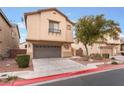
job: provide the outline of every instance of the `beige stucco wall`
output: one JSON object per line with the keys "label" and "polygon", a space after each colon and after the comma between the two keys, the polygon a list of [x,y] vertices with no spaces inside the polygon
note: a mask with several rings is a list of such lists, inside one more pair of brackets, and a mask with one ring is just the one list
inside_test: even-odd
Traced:
{"label": "beige stucco wall", "polygon": [[[89,55],[92,54],[100,53],[99,54],[101,53],[101,55],[103,50],[104,54],[105,52],[110,54],[111,55],[116,55],[120,53],[120,45],[111,45],[114,47],[112,49],[108,49],[108,50],[105,49],[101,50],[100,47],[101,46],[107,46],[107,44],[103,43],[96,43],[91,46],[88,46]],[[83,54],[86,55],[86,50],[83,44],[81,42],[79,43],[75,43],[71,44],[71,46],[75,51],[76,53],[76,49],[77,51],[80,47],[83,51]],[[75,55],[76,55],[76,54],[75,53]]]}
{"label": "beige stucco wall", "polygon": [[113,53],[113,55],[120,54],[120,51],[121,45],[115,45]]}
{"label": "beige stucco wall", "polygon": [[[98,47],[103,46],[105,45],[103,44],[96,43],[91,46],[88,46],[88,50],[89,54],[96,53],[94,54],[99,53],[100,53],[100,48]],[[77,50],[81,48],[83,50],[83,54],[86,55],[86,50],[84,45],[82,44],[84,43],[78,42],[80,43],[75,43],[71,44],[71,47],[75,50]]]}
{"label": "beige stucco wall", "polygon": [[12,30],[9,26],[5,21],[1,15],[0,16],[0,29],[1,27],[0,36],[1,34],[0,39],[2,43],[0,43],[0,50],[1,54],[5,54],[5,53],[7,50],[12,48],[12,40],[11,42],[12,39],[11,34],[11,30]]}
{"label": "beige stucco wall", "polygon": [[12,45],[15,44],[14,41],[14,39],[12,37],[12,32],[13,30],[12,29],[6,22],[0,14],[0,29],[1,27],[0,36],[0,41],[3,43],[0,43],[0,54],[2,54],[6,56],[10,56],[7,54],[7,51],[13,48],[14,48],[16,47]]}
{"label": "beige stucco wall", "polygon": [[[100,46],[111,46],[114,48],[110,49],[106,49],[106,53],[110,53],[110,55],[116,55],[120,53],[120,47],[121,43],[120,42],[120,38],[116,39],[111,38],[109,35],[105,35],[106,41],[106,43],[96,43],[91,46],[88,46],[89,54],[96,53],[103,53],[101,51],[105,52],[103,48],[103,50],[100,49]],[[82,48],[84,56],[85,54],[86,56],[86,50],[83,44],[84,43],[79,42],[78,44],[75,38],[73,41],[75,42],[72,44],[71,43],[72,48],[76,51],[77,49]],[[98,40],[100,42],[103,40]]]}
{"label": "beige stucco wall", "polygon": [[27,39],[31,39],[38,40],[39,38],[40,24],[40,14],[34,14],[36,15],[31,15],[27,17]]}
{"label": "beige stucco wall", "polygon": [[30,55],[31,60],[33,57],[33,44],[29,42],[27,42],[27,54]]}
{"label": "beige stucco wall", "polygon": [[[68,57],[72,55],[71,48],[71,44],[69,43],[73,41],[72,30],[72,24],[66,20],[66,18],[57,12],[53,10],[54,11],[49,11],[30,15],[27,16],[27,32],[28,30],[27,35],[27,39],[30,40],[34,40],[34,41],[30,41],[30,43],[28,40],[28,45],[29,43],[30,47],[27,46],[27,54],[30,54],[31,56],[32,59],[33,57],[33,45],[36,44],[41,45],[45,45],[43,44],[54,46],[58,45],[61,46],[61,57]],[[49,32],[49,20],[55,21],[59,22],[59,28],[61,31],[61,33],[53,33]],[[66,49],[64,46],[64,44],[68,44],[69,45],[69,49]],[[71,27],[71,29],[69,30],[67,30],[67,25],[70,25]],[[35,40],[42,40],[38,42],[35,42]],[[70,42],[68,43],[62,43],[64,42]]]}
{"label": "beige stucco wall", "polygon": [[73,34],[72,30],[73,28],[72,24],[67,21],[66,22],[66,26],[69,25],[71,26],[71,30],[66,29],[66,41],[72,42],[73,40]]}
{"label": "beige stucco wall", "polygon": [[26,48],[25,47],[26,44],[28,47],[28,43],[26,42],[22,42],[24,43],[20,43],[19,46],[20,49],[28,49]]}
{"label": "beige stucco wall", "polygon": [[13,48],[19,48],[19,35],[18,30],[16,26],[13,26],[12,29],[12,40]]}
{"label": "beige stucco wall", "polygon": [[68,44],[69,48],[67,49],[63,46],[65,45],[64,43],[61,47],[61,57],[68,57],[72,56],[71,44]]}
{"label": "beige stucco wall", "polygon": [[[28,15],[27,18],[27,30],[28,32],[27,39],[36,40],[40,40],[55,41],[62,41],[71,42],[72,40],[72,29],[71,30],[67,30],[66,28],[68,24],[71,25],[72,28],[72,25],[72,24],[67,21],[65,17],[62,16],[62,15],[55,11],[46,11],[48,12],[44,12],[37,14]],[[49,20],[51,20],[59,22],[59,27],[61,31],[61,33],[49,33]],[[55,13],[57,14],[54,14]]]}

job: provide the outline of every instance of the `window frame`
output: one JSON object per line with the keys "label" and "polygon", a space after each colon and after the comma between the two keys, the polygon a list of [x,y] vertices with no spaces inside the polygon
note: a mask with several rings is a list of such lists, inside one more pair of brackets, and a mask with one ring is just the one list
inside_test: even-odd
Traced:
{"label": "window frame", "polygon": [[[60,26],[60,22],[59,21],[49,20],[49,32],[56,33],[61,33]],[[58,26],[57,30],[54,26],[54,24],[57,24]],[[51,25],[53,22],[53,27],[50,27],[50,23]]]}
{"label": "window frame", "polygon": [[67,25],[66,29],[69,30],[71,30],[71,25]]}
{"label": "window frame", "polygon": [[25,44],[25,48],[27,48],[27,44]]}

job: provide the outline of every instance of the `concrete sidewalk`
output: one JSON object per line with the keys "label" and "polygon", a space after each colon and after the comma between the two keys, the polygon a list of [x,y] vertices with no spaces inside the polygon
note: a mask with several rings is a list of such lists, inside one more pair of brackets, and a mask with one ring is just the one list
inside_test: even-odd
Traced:
{"label": "concrete sidewalk", "polygon": [[21,78],[28,79],[36,78],[40,77],[53,75],[65,73],[70,72],[84,70],[88,69],[97,68],[96,65],[92,64],[93,65],[83,65],[74,61],[73,61],[68,58],[44,58],[40,59],[33,59],[33,61],[34,71],[20,71],[14,72],[0,73],[0,75],[6,74],[12,76],[17,76]]}

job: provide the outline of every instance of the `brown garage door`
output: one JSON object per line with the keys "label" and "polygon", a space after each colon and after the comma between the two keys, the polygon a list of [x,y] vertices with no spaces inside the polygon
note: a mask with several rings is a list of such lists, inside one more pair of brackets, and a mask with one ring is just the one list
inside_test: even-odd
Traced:
{"label": "brown garage door", "polygon": [[59,46],[46,46],[34,45],[34,58],[52,58],[61,57],[61,47]]}

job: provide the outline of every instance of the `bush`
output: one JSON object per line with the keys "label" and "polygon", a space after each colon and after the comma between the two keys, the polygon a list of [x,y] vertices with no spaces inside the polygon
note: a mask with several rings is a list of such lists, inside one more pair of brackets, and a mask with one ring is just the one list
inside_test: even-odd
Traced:
{"label": "bush", "polygon": [[103,58],[109,58],[109,54],[102,54]]}
{"label": "bush", "polygon": [[91,54],[90,56],[92,59],[101,60],[102,58],[101,54]]}
{"label": "bush", "polygon": [[4,60],[4,57],[1,53],[0,56],[0,60]]}
{"label": "bush", "polygon": [[16,57],[16,61],[19,67],[21,68],[25,68],[29,66],[30,56],[25,54],[20,54],[22,55],[17,55]]}
{"label": "bush", "polygon": [[114,56],[113,58],[112,56],[111,60],[115,60]]}
{"label": "bush", "polygon": [[119,64],[115,61],[114,61],[110,64],[116,64],[114,65]]}
{"label": "bush", "polygon": [[121,53],[122,56],[124,56],[124,53]]}

